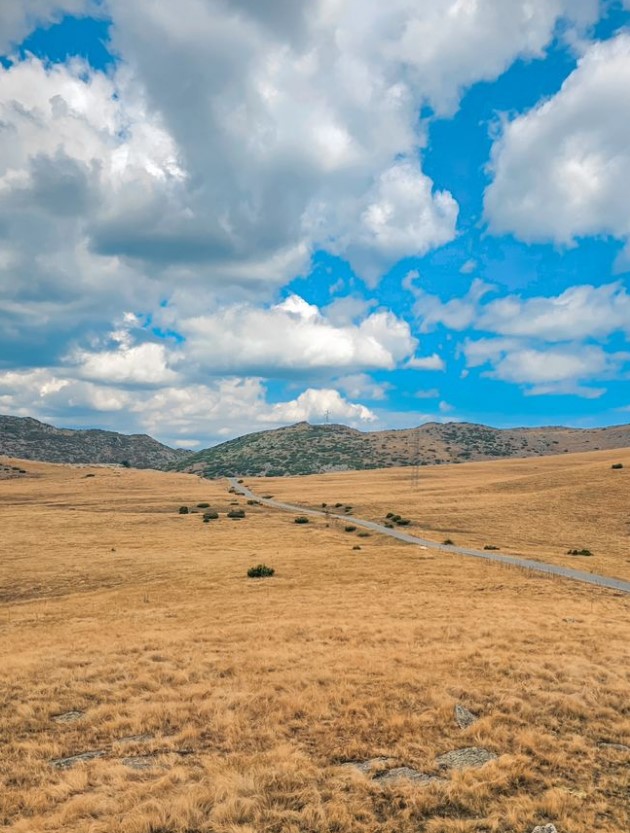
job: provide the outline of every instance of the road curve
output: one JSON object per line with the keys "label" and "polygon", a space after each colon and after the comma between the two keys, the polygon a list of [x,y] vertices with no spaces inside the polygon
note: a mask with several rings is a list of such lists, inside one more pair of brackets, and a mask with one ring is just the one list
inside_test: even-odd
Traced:
{"label": "road curve", "polygon": [[408,534],[397,529],[391,529],[381,524],[352,516],[334,514],[262,497],[254,493],[235,478],[228,478],[231,488],[247,498],[256,500],[263,504],[280,510],[312,516],[335,518],[389,537],[408,543],[452,554],[483,559],[505,565],[523,568],[545,574],[557,576],[592,585],[630,594],[630,582],[609,577],[596,575],[569,568],[517,557],[497,554],[453,545],[449,546]]}

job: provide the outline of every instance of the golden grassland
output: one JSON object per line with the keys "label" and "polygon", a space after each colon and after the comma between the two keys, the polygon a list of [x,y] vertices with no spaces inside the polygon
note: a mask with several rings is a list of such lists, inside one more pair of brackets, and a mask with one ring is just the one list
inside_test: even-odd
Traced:
{"label": "golden grassland", "polygon": [[[386,469],[368,472],[343,472],[297,478],[248,478],[247,482],[256,492],[270,494],[281,500],[301,500],[305,505],[321,507],[322,502],[350,504],[358,517],[382,521],[386,513],[393,512],[413,521],[404,531],[439,542],[449,538],[459,545],[482,549],[485,545],[498,546],[502,552],[625,579],[630,579],[630,448],[527,459],[516,459],[447,466],[420,467],[417,484],[412,483],[413,470],[408,468]],[[593,558],[566,555],[572,549],[593,551]],[[611,466],[618,463],[625,465],[622,470],[613,470]]]}
{"label": "golden grassland", "polygon": [[[26,477],[0,482],[0,825],[12,833],[325,833],[529,833],[535,824],[554,822],[560,833],[628,833],[630,786],[627,752],[600,743],[630,744],[629,598],[617,593],[406,546],[377,535],[359,539],[319,520],[300,527],[290,515],[240,502],[248,516],[239,522],[224,516],[232,499],[225,486],[186,475],[26,463]],[[455,772],[428,787],[402,781],[386,787],[341,763],[384,755],[429,774],[438,773],[435,757],[451,749],[482,746],[500,756],[480,769]],[[177,507],[206,501],[222,513],[219,520],[203,524],[200,514],[178,516]],[[63,770],[51,766],[50,760],[96,749],[103,757]],[[247,580],[246,569],[261,561],[277,569],[272,580]],[[452,719],[458,701],[480,716],[464,731]],[[310,479],[290,482],[291,499],[314,499]],[[53,716],[73,710],[84,713],[76,722],[56,723]],[[359,486],[361,476],[322,481]],[[369,483],[387,474],[365,474],[367,508]],[[446,534],[458,528],[449,518],[441,521]],[[327,498],[357,496],[332,488]],[[582,481],[573,483],[580,501]],[[464,466],[452,470],[465,479]]]}

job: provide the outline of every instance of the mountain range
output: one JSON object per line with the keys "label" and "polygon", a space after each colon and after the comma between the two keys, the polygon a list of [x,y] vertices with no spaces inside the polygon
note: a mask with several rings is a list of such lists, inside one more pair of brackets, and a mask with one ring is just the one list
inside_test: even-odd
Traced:
{"label": "mountain range", "polygon": [[245,435],[181,459],[173,466],[179,470],[194,472],[206,477],[233,476],[274,476],[307,474],[339,470],[440,464],[513,457],[527,457],[630,446],[630,425],[593,429],[577,429],[560,427],[497,429],[471,423],[428,423],[412,429],[364,432],[342,425],[327,424],[315,425],[302,422],[288,427]]}
{"label": "mountain range", "polygon": [[146,435],[128,435],[96,429],[84,430],[60,429],[31,418],[0,415],[0,455],[28,460],[62,463],[95,463],[128,465],[135,468],[151,468],[162,469],[190,455],[186,451],[175,450]]}
{"label": "mountain range", "polygon": [[460,422],[424,424],[416,428],[365,432],[343,425],[298,423],[287,427],[248,434],[195,453],[171,448],[146,435],[128,435],[95,429],[85,430],[60,429],[27,417],[0,416],[0,456],[60,463],[92,463],[128,465],[132,467],[185,471],[211,478],[227,476],[275,476],[308,474],[342,470],[457,463],[501,458],[538,456],[603,449],[630,447],[630,425],[588,429],[555,427],[497,429],[482,425]]}

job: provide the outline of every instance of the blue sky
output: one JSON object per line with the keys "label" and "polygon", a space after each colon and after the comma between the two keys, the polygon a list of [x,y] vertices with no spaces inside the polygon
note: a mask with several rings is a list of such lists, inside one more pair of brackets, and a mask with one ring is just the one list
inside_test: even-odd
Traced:
{"label": "blue sky", "polygon": [[0,412],[34,416],[58,425],[147,432],[169,443],[198,448],[243,433],[303,420],[344,422],[367,430],[460,419],[501,426],[561,424],[596,427],[630,420],[630,3],[589,0],[444,0],[440,3],[315,0],[302,4],[281,0],[253,6],[240,0],[108,0],[28,0],[0,13]]}

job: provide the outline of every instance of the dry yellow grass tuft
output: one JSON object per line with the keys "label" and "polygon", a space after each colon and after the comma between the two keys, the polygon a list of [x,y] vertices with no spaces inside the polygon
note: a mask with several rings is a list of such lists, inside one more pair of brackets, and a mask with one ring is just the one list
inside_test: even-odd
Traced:
{"label": "dry yellow grass tuft", "polygon": [[[291,515],[240,502],[247,512],[243,521],[226,519],[233,499],[223,483],[204,482],[193,476],[27,463],[28,476],[0,482],[0,520],[4,534],[0,570],[0,823],[11,833],[283,833],[345,831],[353,833],[529,833],[535,824],[554,822],[561,833],[626,833],[630,830],[628,752],[601,743],[630,745],[629,598],[605,591],[412,548],[375,536],[360,540],[318,520],[296,526]],[[425,785],[402,781],[384,785],[342,763],[379,757],[443,779]],[[441,773],[435,759],[446,751],[479,746],[499,756],[481,768]],[[208,502],[222,517],[204,525],[200,514],[178,515],[178,506]],[[246,569],[262,561],[277,570],[273,579],[247,580]],[[90,751],[102,756],[62,769],[50,761]],[[453,716],[459,702],[480,718],[461,730]],[[291,482],[291,498],[315,499],[307,480]],[[358,492],[344,498],[360,507]]]}

